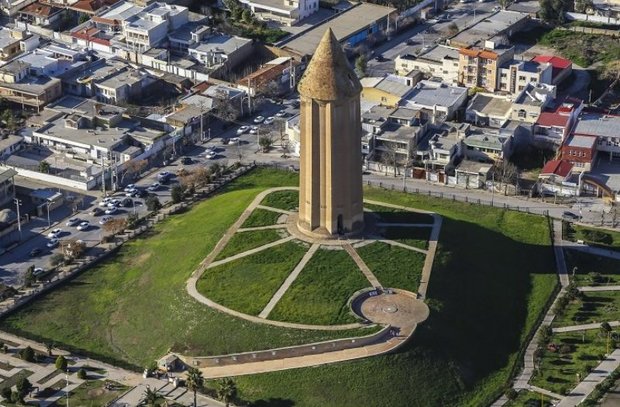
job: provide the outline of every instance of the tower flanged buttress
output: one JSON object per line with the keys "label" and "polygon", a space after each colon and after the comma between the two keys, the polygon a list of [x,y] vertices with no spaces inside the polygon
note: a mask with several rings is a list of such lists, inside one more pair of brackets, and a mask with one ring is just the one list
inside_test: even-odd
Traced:
{"label": "tower flanged buttress", "polygon": [[364,227],[363,212],[361,134],[360,101],[361,84],[332,31],[328,29],[319,44],[298,86],[301,104],[300,113],[300,192],[298,228],[307,235],[332,236],[340,234],[354,234],[360,232]]}

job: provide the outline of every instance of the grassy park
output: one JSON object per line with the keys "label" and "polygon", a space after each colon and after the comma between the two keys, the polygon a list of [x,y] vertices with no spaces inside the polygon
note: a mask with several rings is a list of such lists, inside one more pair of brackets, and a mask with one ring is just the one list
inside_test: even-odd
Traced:
{"label": "grassy park", "polygon": [[258,315],[263,309],[287,277],[293,270],[308,249],[305,244],[294,241],[290,241],[274,247],[206,270],[197,284],[198,291],[208,298],[231,309],[252,315]]}
{"label": "grassy park", "polygon": [[[107,381],[111,385],[106,388],[104,380],[87,380],[70,392],[69,398],[72,405],[93,407],[106,405],[127,391],[129,388],[118,383]],[[67,405],[66,397],[61,397],[55,404],[55,406],[63,406]]]}
{"label": "grassy park", "polygon": [[618,292],[608,291],[590,292],[583,293],[583,298],[574,300],[567,305],[562,314],[556,316],[553,322],[553,326],[566,326],[608,321],[615,321],[620,320],[620,296]]}
{"label": "grassy park", "polygon": [[271,193],[265,197],[261,203],[262,205],[279,209],[292,211],[298,207],[299,199],[299,192],[295,190],[288,191],[276,191]]}
{"label": "grassy park", "polygon": [[556,347],[553,351],[549,347],[545,348],[540,363],[540,372],[534,375],[530,383],[559,394],[565,394],[576,386],[578,374],[581,379],[585,378],[590,371],[598,365],[605,355],[607,347],[606,336],[597,329],[577,332],[554,334],[551,341]]}
{"label": "grassy park", "polygon": [[620,261],[606,257],[599,256],[575,250],[565,250],[565,258],[568,272],[572,274],[571,278],[577,286],[592,286],[615,285],[620,284]]}
{"label": "grassy park", "polygon": [[384,227],[382,233],[385,238],[392,240],[414,247],[425,250],[428,249],[428,244],[432,230],[432,227]]}
{"label": "grassy park", "polygon": [[[400,247],[380,242],[376,242],[356,249],[359,255],[384,287],[399,288],[407,290],[416,293],[418,288],[426,255]],[[393,259],[398,259],[398,261],[393,261]]]}
{"label": "grassy park", "polygon": [[396,223],[428,224],[433,224],[434,221],[432,216],[428,214],[403,210],[396,208],[385,206],[365,203],[364,208],[373,212],[378,217],[381,222]]}
{"label": "grassy park", "polygon": [[227,244],[218,255],[215,260],[220,260],[256,248],[283,238],[283,237],[279,231],[271,229],[265,229],[267,230],[262,230],[239,232],[233,235]]}
{"label": "grassy park", "polygon": [[314,324],[345,324],[359,321],[349,312],[347,301],[355,291],[371,286],[355,263],[346,251],[342,250],[319,249],[313,256],[289,289],[278,303],[270,315],[269,319]]}
{"label": "grassy park", "polygon": [[507,407],[551,407],[555,405],[556,400],[551,399],[549,396],[544,395],[534,392],[526,390],[521,390],[518,394],[516,398],[507,402],[504,406]]}
{"label": "grassy park", "polygon": [[276,224],[279,218],[282,214],[281,213],[268,210],[260,208],[253,209],[253,211],[243,224],[242,227],[245,228],[267,226]]}
{"label": "grassy park", "polygon": [[620,248],[620,232],[612,231],[608,230],[596,229],[568,223],[564,222],[564,238],[568,240],[575,241],[580,240],[590,245],[606,248],[616,249]]}
{"label": "grassy park", "polygon": [[[240,377],[236,379],[242,398],[263,406],[328,406],[361,405],[418,406],[477,406],[489,404],[503,389],[519,359],[519,352],[556,287],[557,281],[546,219],[536,216],[427,197],[369,188],[365,190],[365,198],[437,212],[444,217],[438,251],[427,295],[432,315],[416,332],[415,338],[394,354],[334,365]],[[228,186],[219,194],[161,223],[149,234],[124,245],[116,255],[1,321],[1,328],[45,342],[54,341],[58,347],[81,350],[93,356],[140,368],[169,351],[202,355],[218,354],[269,348],[351,335],[350,331],[322,332],[284,329],[247,323],[214,311],[194,301],[184,290],[188,277],[257,194],[268,187],[297,185],[297,174],[270,170],[257,170]],[[296,201],[291,196],[278,198],[276,205]]]}

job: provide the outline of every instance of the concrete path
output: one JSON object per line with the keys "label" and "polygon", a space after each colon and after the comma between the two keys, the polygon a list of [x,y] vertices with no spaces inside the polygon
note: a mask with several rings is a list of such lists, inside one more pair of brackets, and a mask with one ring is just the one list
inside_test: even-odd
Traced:
{"label": "concrete path", "polygon": [[425,299],[433,265],[437,249],[439,236],[442,224],[442,217],[436,214],[433,214],[434,219],[433,230],[432,230],[429,242],[429,246],[423,268],[422,275],[418,290],[418,293],[421,299]]}
{"label": "concrete path", "polygon": [[554,239],[553,246],[555,254],[556,264],[557,270],[560,280],[562,287],[565,287],[569,285],[569,277],[567,272],[563,249],[565,242],[562,237],[562,221],[555,219],[553,221],[553,232]]}
{"label": "concrete path", "polygon": [[295,239],[293,236],[288,236],[286,237],[266,244],[253,249],[248,250],[226,258],[221,260],[211,262],[206,268],[207,269],[211,268],[227,263],[258,253],[272,247],[274,247]]}
{"label": "concrete path", "polygon": [[283,296],[293,283],[320,246],[319,244],[313,244],[310,248],[305,254],[297,265],[294,269],[289,275],[284,282],[276,292],[268,303],[258,316],[262,318],[266,319],[270,313]]}
{"label": "concrete path", "polygon": [[[274,212],[285,214],[291,214],[291,211],[281,209],[262,205],[256,205],[256,208],[267,210]],[[269,190],[270,192],[274,192],[273,190]],[[292,189],[290,188],[285,188],[288,189]]]}
{"label": "concrete path", "polygon": [[381,283],[380,283],[376,277],[365,263],[350,243],[346,243],[342,245],[344,248],[351,257],[367,279],[372,287],[382,287]]}
{"label": "concrete path", "polygon": [[542,394],[557,400],[563,400],[564,396],[558,394],[539,387],[531,385],[529,389],[530,390],[537,393]]}
{"label": "concrete path", "polygon": [[286,228],[286,224],[274,224],[276,225],[271,225],[255,227],[241,228],[238,229],[237,232],[244,232],[255,231],[273,229],[282,229]]}
{"label": "concrete path", "polygon": [[606,249],[595,247],[590,246],[583,244],[579,244],[575,242],[564,240],[563,244],[565,248],[576,250],[590,254],[605,257],[611,258],[616,260],[620,260],[620,251],[616,251],[611,249]]}
{"label": "concrete path", "polygon": [[[553,332],[556,333],[572,332],[579,331],[596,329],[600,329],[602,321],[600,322],[587,324],[577,325],[562,327],[553,328]],[[612,327],[616,327],[620,326],[620,321],[608,321],[609,325]]]}
{"label": "concrete path", "polygon": [[579,405],[595,388],[601,382],[615,370],[620,366],[620,349],[616,349],[604,360],[580,383],[556,406],[561,407],[571,407]]}
{"label": "concrete path", "polygon": [[608,286],[590,286],[578,287],[578,290],[582,292],[594,292],[615,291],[620,291],[620,285],[610,285]]}

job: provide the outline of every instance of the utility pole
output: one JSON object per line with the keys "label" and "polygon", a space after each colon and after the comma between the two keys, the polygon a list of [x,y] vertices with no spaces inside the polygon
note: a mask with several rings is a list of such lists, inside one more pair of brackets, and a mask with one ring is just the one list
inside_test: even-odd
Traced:
{"label": "utility pole", "polygon": [[251,105],[251,80],[252,79],[248,78],[248,111],[250,115],[252,114]]}
{"label": "utility pole", "polygon": [[20,242],[22,239],[21,219],[20,217],[20,207],[22,203],[18,198],[13,198],[13,200],[16,206],[17,216],[18,225],[18,229],[20,237]]}
{"label": "utility pole", "polygon": [[204,142],[204,132],[203,128],[204,110],[204,102],[201,101],[200,104],[201,109],[200,122],[200,140]]}
{"label": "utility pole", "polygon": [[103,197],[107,196],[106,195],[106,188],[105,171],[104,158],[102,154],[101,159],[101,165],[102,179]]}

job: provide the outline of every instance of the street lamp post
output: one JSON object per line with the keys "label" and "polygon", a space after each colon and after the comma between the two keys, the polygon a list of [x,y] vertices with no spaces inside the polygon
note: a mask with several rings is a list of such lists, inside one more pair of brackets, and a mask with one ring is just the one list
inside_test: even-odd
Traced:
{"label": "street lamp post", "polygon": [[54,202],[50,201],[48,201],[46,202],[47,212],[48,228],[51,227],[50,212],[50,205]]}
{"label": "street lamp post", "polygon": [[13,200],[16,206],[17,215],[18,229],[20,237],[20,242],[22,239],[22,230],[21,225],[20,208],[19,208],[22,204],[21,200],[20,200],[17,198],[13,198]]}

